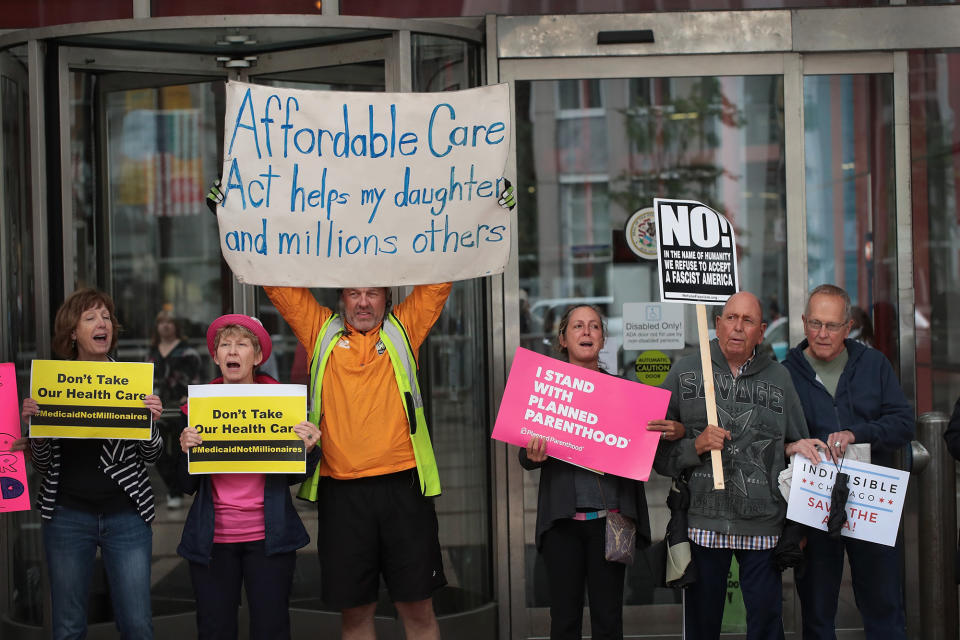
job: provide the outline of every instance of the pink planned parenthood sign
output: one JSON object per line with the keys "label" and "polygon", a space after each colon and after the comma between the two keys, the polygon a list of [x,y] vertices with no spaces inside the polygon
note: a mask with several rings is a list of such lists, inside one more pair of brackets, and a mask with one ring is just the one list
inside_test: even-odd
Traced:
{"label": "pink planned parenthood sign", "polygon": [[524,447],[535,434],[547,440],[546,455],[578,465],[623,477],[644,481],[649,477],[660,434],[646,430],[647,421],[665,417],[670,395],[668,391],[569,364],[519,347],[515,354],[492,436],[497,440]]}

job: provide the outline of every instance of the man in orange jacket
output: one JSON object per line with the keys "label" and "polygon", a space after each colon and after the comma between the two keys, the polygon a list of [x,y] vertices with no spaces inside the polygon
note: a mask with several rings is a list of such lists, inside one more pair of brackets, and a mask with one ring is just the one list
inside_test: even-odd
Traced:
{"label": "man in orange jacket", "polygon": [[267,294],[312,356],[311,384],[314,407],[323,407],[320,421],[322,460],[316,494],[319,520],[318,546],[322,570],[322,599],[342,611],[343,639],[374,638],[374,616],[381,573],[409,638],[439,638],[439,630],[432,606],[432,593],[445,584],[433,497],[422,492],[421,480],[437,473],[430,450],[429,461],[418,464],[411,433],[417,421],[408,411],[403,397],[397,390],[396,374],[383,329],[388,310],[402,327],[415,355],[439,316],[451,289],[451,283],[417,286],[405,300],[389,311],[390,291],[386,287],[347,288],[342,290],[343,324],[326,349],[319,348],[334,311],[320,305],[306,288],[265,287]]}
{"label": "man in orange jacket", "polygon": [[[441,312],[453,286],[449,283],[416,286],[411,294],[393,308],[389,287],[353,287],[340,290],[340,313],[319,304],[308,289],[296,287],[264,287],[267,294],[311,357],[310,393],[312,421],[320,426],[322,461],[315,477],[301,488],[301,497],[317,500],[319,527],[318,546],[322,572],[322,600],[342,612],[342,637],[346,640],[374,640],[374,616],[381,574],[402,621],[407,639],[439,640],[439,627],[432,606],[432,592],[445,585],[433,498],[441,492],[416,376],[418,351]],[[511,211],[515,206],[514,188],[507,182],[498,204]],[[207,197],[212,212],[223,198],[218,182]]]}

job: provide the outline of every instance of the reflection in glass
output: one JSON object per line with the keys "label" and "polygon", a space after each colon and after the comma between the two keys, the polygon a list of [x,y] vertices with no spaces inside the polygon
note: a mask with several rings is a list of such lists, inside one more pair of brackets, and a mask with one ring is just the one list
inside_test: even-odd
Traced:
{"label": "reflection in glass", "polygon": [[[22,65],[24,50],[0,53],[0,166],[2,221],[0,256],[0,296],[4,311],[0,320],[0,362],[14,362],[19,399],[28,395],[31,361],[37,356],[33,222],[29,187],[30,147],[28,135],[27,69]],[[42,589],[43,555],[38,511],[4,513],[0,518],[0,526],[5,529],[6,543],[0,551],[6,557],[0,564],[8,573],[0,582],[8,583],[7,602],[0,606],[13,621],[33,625],[41,625],[44,594]],[[28,486],[38,486],[38,476],[28,464]],[[19,437],[18,433],[0,434],[0,439],[6,442]]]}
{"label": "reflection in glass", "polygon": [[[605,79],[517,82],[515,91],[519,194],[522,214],[517,217],[521,346],[551,355],[559,316],[572,304],[597,304],[608,317],[607,361],[614,374],[636,381],[635,362],[641,351],[622,349],[623,304],[660,300],[655,261],[641,258],[628,248],[623,232],[628,218],[639,209],[652,206],[654,196],[697,199],[724,213],[735,225],[739,242],[739,268],[742,287],[760,296],[769,319],[786,312],[785,178],[783,152],[783,85],[780,76],[722,77]],[[545,571],[533,545],[538,473],[524,471],[524,543],[527,605],[546,613],[548,594]],[[645,554],[627,571],[626,605],[676,603],[674,591],[658,588]],[[668,515],[664,503],[668,481],[654,475],[646,485],[654,538],[662,537]],[[692,305],[685,316],[685,349],[667,352],[672,360],[696,347],[696,323]],[[545,615],[531,615],[530,635],[545,633],[548,625]],[[626,633],[652,633],[652,628],[630,628],[637,618],[625,615]]]}
{"label": "reflection in glass", "polygon": [[95,212],[97,200],[96,186],[93,179],[96,165],[95,151],[98,147],[94,141],[93,118],[95,87],[95,75],[86,73],[71,73],[70,89],[71,93],[70,126],[70,160],[72,185],[73,243],[73,257],[74,289],[87,286],[96,287],[102,280],[98,272],[97,256],[100,244],[97,234],[98,222]]}
{"label": "reflection in glass", "polygon": [[208,185],[218,171],[214,83],[194,84],[111,92],[106,95],[107,150],[109,159],[110,263],[114,297],[125,328],[117,346],[119,360],[144,361],[152,335],[157,312],[164,308],[180,320],[189,343],[204,357],[203,379],[213,373],[206,348],[205,333],[208,322],[223,312],[220,255],[216,220],[204,204]]}
{"label": "reflection in glass", "polygon": [[480,51],[478,47],[462,41],[422,34],[412,34],[412,80],[414,91],[423,92],[451,91],[471,88],[479,85],[480,64]]}
{"label": "reflection in glass", "polygon": [[897,254],[892,93],[892,75],[852,75],[808,76],[804,78],[804,103],[807,223],[808,289],[824,283],[836,284],[847,290],[854,304],[864,310],[868,319],[872,321],[875,346],[885,354],[897,370],[899,366],[897,302]]}
{"label": "reflection in glass", "polygon": [[[419,358],[422,374],[427,382],[428,416],[443,492],[436,502],[441,546],[444,553],[444,568],[449,584],[434,596],[437,613],[441,615],[474,610],[493,601],[493,574],[489,456],[489,416],[485,336],[488,332],[486,325],[485,283],[479,279],[456,282],[443,311],[422,349]],[[474,45],[447,38],[415,34],[412,38],[412,63],[413,91],[433,92],[465,89],[479,85],[479,49]]]}
{"label": "reflection in glass", "polygon": [[912,168],[912,199],[915,272],[914,277],[916,311],[917,414],[933,410],[949,412],[960,392],[960,303],[960,223],[960,106],[960,53],[954,52],[910,53],[910,117]]}
{"label": "reflection in glass", "polygon": [[[178,321],[186,343],[200,356],[201,366],[196,378],[206,382],[214,371],[204,339],[208,322],[222,313],[229,294],[221,264],[216,218],[209,213],[204,200],[208,186],[217,172],[217,102],[222,103],[222,83],[201,83],[107,92],[98,99],[105,124],[106,170],[94,170],[97,153],[77,143],[74,153],[92,164],[80,166],[84,180],[74,185],[77,205],[78,247],[99,261],[93,273],[106,270],[110,277],[91,280],[91,284],[110,282],[123,330],[118,341],[118,360],[143,362],[148,356],[158,312],[164,309]],[[191,498],[185,497],[181,505],[166,497],[169,489],[152,466],[151,479],[158,502],[154,530],[152,589],[154,616],[193,610],[192,591],[185,562],[175,552]],[[160,424],[169,456],[177,456],[179,448],[170,426],[178,423],[177,400],[171,400],[165,408],[165,420]],[[78,112],[76,122],[95,121],[90,115]],[[93,185],[94,176],[107,176],[107,185]],[[109,252],[99,243],[108,229]],[[81,233],[87,224],[99,230],[93,233]],[[106,596],[94,586],[94,601]],[[97,82],[87,79],[82,84],[93,90]],[[106,207],[100,207],[96,194],[102,192]],[[101,616],[109,620],[108,609]]]}

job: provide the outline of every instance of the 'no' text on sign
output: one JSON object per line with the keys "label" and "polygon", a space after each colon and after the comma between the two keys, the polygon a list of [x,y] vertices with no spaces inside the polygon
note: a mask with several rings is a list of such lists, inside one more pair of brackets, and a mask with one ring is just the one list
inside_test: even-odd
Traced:
{"label": "'no' text on sign", "polygon": [[710,304],[722,304],[739,290],[736,256],[736,244],[733,226],[724,216],[702,203],[696,201],[655,198],[654,203],[658,243],[660,253],[659,268],[663,301],[694,302]]}

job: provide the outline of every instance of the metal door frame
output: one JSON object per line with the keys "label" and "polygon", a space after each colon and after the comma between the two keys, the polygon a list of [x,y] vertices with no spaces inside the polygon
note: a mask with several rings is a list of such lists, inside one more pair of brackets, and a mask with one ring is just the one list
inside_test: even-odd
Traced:
{"label": "metal door frame", "polygon": [[[72,292],[76,276],[74,248],[75,241],[71,139],[71,104],[74,88],[72,71],[97,71],[126,72],[118,77],[109,79],[97,88],[98,95],[128,89],[152,88],[207,80],[218,77],[226,78],[229,72],[219,66],[215,56],[161,52],[139,52],[71,46],[59,47],[58,55],[60,180],[60,199],[62,227],[63,292],[65,296]],[[108,291],[113,289],[111,262],[110,230],[111,218],[108,205],[104,200],[101,215],[102,228],[98,229],[97,260],[101,286]],[[97,139],[97,188],[102,194],[109,182],[110,170],[107,146],[104,139]],[[101,137],[105,136],[106,128],[105,114],[101,108],[97,114],[97,131]],[[155,69],[164,69],[163,73],[154,73]]]}

